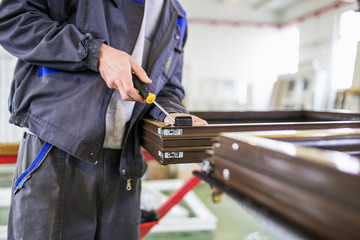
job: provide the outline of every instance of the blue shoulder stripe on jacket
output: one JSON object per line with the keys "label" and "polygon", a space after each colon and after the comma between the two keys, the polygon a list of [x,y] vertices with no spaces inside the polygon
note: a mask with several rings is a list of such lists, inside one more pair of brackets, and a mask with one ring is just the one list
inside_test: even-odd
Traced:
{"label": "blue shoulder stripe on jacket", "polygon": [[177,25],[179,26],[181,34],[181,38],[183,41],[183,37],[184,38],[187,25],[187,20],[186,13],[178,1],[177,2],[177,3],[184,16],[185,17],[178,17],[177,21]]}

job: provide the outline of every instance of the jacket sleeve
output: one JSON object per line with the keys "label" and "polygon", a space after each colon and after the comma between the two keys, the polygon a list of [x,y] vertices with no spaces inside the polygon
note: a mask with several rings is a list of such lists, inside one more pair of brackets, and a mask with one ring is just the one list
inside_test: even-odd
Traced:
{"label": "jacket sleeve", "polygon": [[82,33],[75,25],[62,23],[54,20],[49,17],[49,9],[47,1],[41,0],[2,0],[0,6],[0,43],[9,53],[24,61],[34,64],[56,69],[68,71],[78,71],[90,69],[97,72],[98,54],[104,40],[95,39],[90,33]]}

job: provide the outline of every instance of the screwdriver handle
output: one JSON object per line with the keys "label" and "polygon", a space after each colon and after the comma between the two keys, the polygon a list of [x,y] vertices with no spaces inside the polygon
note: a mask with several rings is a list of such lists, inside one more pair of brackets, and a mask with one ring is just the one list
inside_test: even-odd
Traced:
{"label": "screwdriver handle", "polygon": [[133,82],[134,86],[142,97],[144,98],[146,103],[151,104],[156,98],[155,94],[151,93],[148,89],[145,83],[143,83],[133,72],[132,74]]}

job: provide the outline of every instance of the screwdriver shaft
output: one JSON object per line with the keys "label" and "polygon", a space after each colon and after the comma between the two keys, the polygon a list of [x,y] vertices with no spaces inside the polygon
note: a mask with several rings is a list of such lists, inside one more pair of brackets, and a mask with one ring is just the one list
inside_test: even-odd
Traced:
{"label": "screwdriver shaft", "polygon": [[175,119],[164,109],[161,105],[154,100],[151,101],[164,113],[175,123]]}
{"label": "screwdriver shaft", "polygon": [[146,103],[150,104],[152,102],[175,123],[175,119],[158,103],[155,101],[156,97],[153,93],[151,93],[145,83],[144,83],[133,73],[132,72],[134,86],[138,91],[141,96],[145,99]]}

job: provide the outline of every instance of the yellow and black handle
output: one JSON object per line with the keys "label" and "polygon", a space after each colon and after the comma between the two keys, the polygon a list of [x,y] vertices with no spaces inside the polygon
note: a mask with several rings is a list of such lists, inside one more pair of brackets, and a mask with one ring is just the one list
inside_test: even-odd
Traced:
{"label": "yellow and black handle", "polygon": [[145,100],[145,102],[149,104],[153,103],[172,120],[175,124],[175,126],[192,126],[192,117],[190,116],[178,116],[174,118],[159,104],[155,101],[156,97],[155,94],[151,93],[147,87],[145,83],[144,83],[133,73],[132,72],[133,83],[135,88],[139,93]]}
{"label": "yellow and black handle", "polygon": [[146,103],[151,104],[156,98],[155,94],[151,93],[147,87],[145,83],[143,83],[133,72],[132,75],[134,86],[142,97],[144,98]]}

